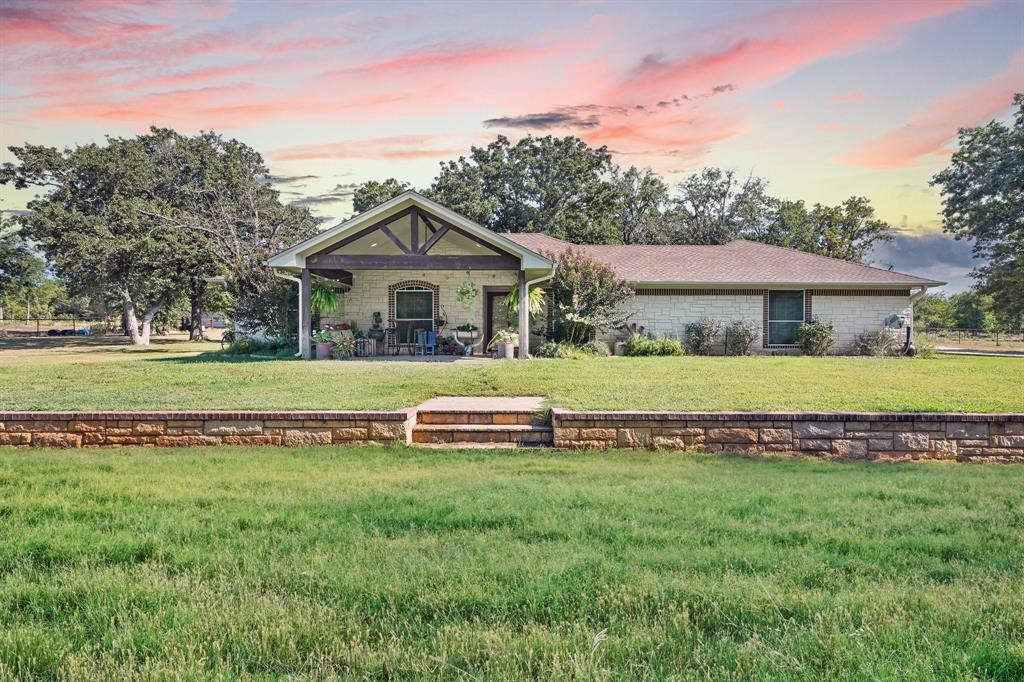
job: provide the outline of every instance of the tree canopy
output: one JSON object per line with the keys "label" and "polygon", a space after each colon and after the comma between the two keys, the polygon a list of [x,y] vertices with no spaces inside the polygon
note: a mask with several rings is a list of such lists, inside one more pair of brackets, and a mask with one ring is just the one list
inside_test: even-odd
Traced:
{"label": "tree canopy", "polygon": [[1024,316],[1024,92],[1014,97],[1015,114],[1012,125],[994,121],[978,127],[961,129],[959,133],[959,148],[953,155],[949,166],[934,177],[931,183],[940,187],[943,200],[944,229],[959,239],[972,239],[974,254],[985,260],[985,264],[972,273],[984,291],[992,295],[1000,311],[1020,321]]}

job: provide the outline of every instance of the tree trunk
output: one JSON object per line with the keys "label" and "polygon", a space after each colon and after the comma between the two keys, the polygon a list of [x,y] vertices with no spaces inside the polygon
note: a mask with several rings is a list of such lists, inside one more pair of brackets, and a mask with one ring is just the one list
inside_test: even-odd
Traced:
{"label": "tree trunk", "polygon": [[141,338],[142,338],[142,345],[149,345],[152,323],[155,316],[163,306],[163,299],[160,299],[146,310],[143,315]]}
{"label": "tree trunk", "polygon": [[203,278],[195,277],[190,284],[190,321],[189,323],[190,341],[202,341],[204,338],[202,326],[202,303],[207,283]]}
{"label": "tree trunk", "polygon": [[123,296],[125,332],[131,339],[133,345],[148,345],[148,328],[145,341],[139,333],[139,327],[134,304],[127,292],[123,292]]}

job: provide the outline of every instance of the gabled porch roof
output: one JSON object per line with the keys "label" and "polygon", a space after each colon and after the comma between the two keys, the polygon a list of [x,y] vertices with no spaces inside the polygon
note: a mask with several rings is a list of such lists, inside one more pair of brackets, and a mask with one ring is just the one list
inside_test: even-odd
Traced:
{"label": "gabled porch roof", "polygon": [[[488,229],[411,190],[355,216],[271,257],[266,263],[275,269],[296,272],[306,269],[350,270],[355,269],[513,269],[529,272],[531,276],[548,274],[554,265],[549,258]],[[449,255],[430,255],[428,251],[447,233],[477,243],[490,255],[471,256]],[[335,253],[340,249],[375,231],[380,231],[396,253]],[[401,239],[388,226],[408,215],[412,216],[412,239]]]}

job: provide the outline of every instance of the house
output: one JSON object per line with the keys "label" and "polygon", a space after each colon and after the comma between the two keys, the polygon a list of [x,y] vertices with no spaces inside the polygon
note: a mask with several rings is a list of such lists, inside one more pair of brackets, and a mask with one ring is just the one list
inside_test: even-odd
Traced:
{"label": "house", "polygon": [[[314,276],[329,282],[341,291],[339,310],[327,321],[355,321],[366,330],[376,311],[403,341],[417,329],[451,330],[470,321],[482,328],[484,340],[506,326],[532,333],[519,335],[520,357],[526,357],[545,332],[546,320],[529,320],[525,305],[513,320],[501,300],[511,289],[542,285],[553,276],[553,258],[571,246],[609,265],[634,288],[636,295],[628,302],[631,323],[644,327],[648,333],[681,336],[686,324],[704,317],[754,320],[763,332],[759,352],[782,352],[795,347],[797,327],[813,317],[834,322],[840,350],[848,349],[859,334],[893,326],[912,327],[914,298],[941,282],[775,246],[739,240],[716,246],[573,245],[540,233],[495,233],[411,190],[275,255],[268,262],[278,275],[299,283],[300,315],[300,351],[310,358],[310,290]],[[480,293],[469,315],[456,301],[456,287],[469,279]]]}

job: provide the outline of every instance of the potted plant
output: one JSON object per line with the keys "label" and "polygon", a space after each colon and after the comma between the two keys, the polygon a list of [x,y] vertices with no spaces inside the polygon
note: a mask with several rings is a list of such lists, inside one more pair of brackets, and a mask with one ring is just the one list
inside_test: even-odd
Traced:
{"label": "potted plant", "polygon": [[454,329],[457,342],[463,345],[463,351],[465,355],[471,355],[475,344],[480,336],[479,328],[474,324],[475,310],[478,291],[474,282],[467,279],[456,288],[456,300],[466,313],[467,321]]}
{"label": "potted plant", "polygon": [[519,337],[518,333],[511,329],[502,329],[497,332],[492,339],[489,345],[496,345],[497,353],[499,359],[514,359],[514,348],[518,345]]}
{"label": "potted plant", "polygon": [[342,334],[340,337],[334,340],[331,346],[330,353],[331,357],[335,359],[350,359],[355,353],[357,342],[356,337],[350,334]]}
{"label": "potted plant", "polygon": [[322,329],[317,331],[312,335],[315,342],[316,354],[315,356],[317,360],[322,360],[329,359],[331,355],[331,350],[334,343],[334,339],[330,330],[326,329]]}

